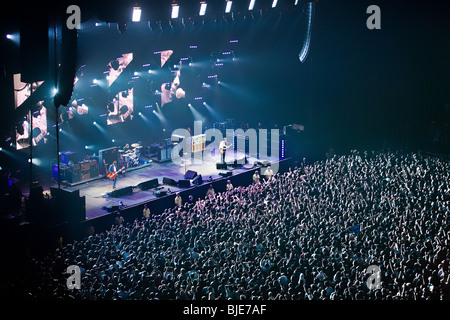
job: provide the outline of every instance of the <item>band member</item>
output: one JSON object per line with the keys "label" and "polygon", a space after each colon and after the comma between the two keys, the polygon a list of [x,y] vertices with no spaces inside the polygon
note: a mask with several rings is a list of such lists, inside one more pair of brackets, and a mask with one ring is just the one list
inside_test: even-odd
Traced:
{"label": "band member", "polygon": [[[115,159],[111,165],[110,164],[109,170],[110,174],[116,173],[118,169],[117,168],[117,162]],[[117,178],[117,176],[111,180],[113,180],[113,190],[117,189],[116,188]]]}
{"label": "band member", "polygon": [[219,145],[219,149],[221,153],[221,159],[222,163],[225,163],[226,151],[226,150],[229,146],[228,147],[226,143],[227,139],[225,138],[223,138]]}

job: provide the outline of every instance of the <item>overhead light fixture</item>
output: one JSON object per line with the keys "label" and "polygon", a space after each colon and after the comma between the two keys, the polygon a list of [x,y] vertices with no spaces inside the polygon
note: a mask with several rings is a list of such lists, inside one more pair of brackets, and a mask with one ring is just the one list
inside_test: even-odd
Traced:
{"label": "overhead light fixture", "polygon": [[250,0],[250,4],[249,5],[248,10],[251,10],[249,11],[253,10],[255,4],[255,0]]}
{"label": "overhead light fixture", "polygon": [[179,5],[175,3],[171,5],[173,6],[172,7],[171,18],[174,19],[178,18],[179,10]]}
{"label": "overhead light fixture", "polygon": [[200,16],[204,16],[206,12],[207,4],[207,3],[203,1],[201,2],[200,3],[200,9],[199,14]]}
{"label": "overhead light fixture", "polygon": [[232,5],[232,1],[231,0],[227,0],[226,3],[225,13],[229,13],[231,10]]}
{"label": "overhead light fixture", "polygon": [[132,20],[134,22],[139,22],[141,18],[141,8],[139,7],[133,7]]}

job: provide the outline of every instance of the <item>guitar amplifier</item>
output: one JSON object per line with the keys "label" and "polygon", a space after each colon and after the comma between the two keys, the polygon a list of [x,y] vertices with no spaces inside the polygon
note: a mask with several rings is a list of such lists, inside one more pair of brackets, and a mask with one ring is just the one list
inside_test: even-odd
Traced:
{"label": "guitar amplifier", "polygon": [[85,181],[90,179],[90,170],[86,171],[81,171],[81,181]]}
{"label": "guitar amplifier", "polygon": [[74,166],[75,168],[75,164],[71,169],[67,170],[66,175],[66,180],[71,183],[76,183],[81,181],[81,172],[78,166],[78,170],[73,169]]}
{"label": "guitar amplifier", "polygon": [[81,171],[89,171],[90,169],[90,162],[88,161],[82,161],[81,163],[80,161]]}
{"label": "guitar amplifier", "polygon": [[99,167],[96,161],[92,161],[90,167],[90,176],[93,178],[99,176]]}

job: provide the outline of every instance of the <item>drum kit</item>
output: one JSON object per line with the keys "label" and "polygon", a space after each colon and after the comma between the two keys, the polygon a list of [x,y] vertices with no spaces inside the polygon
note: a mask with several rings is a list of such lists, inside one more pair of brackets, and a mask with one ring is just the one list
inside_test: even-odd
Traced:
{"label": "drum kit", "polygon": [[127,144],[126,148],[118,150],[123,167],[124,166],[127,168],[138,166],[140,162],[141,151],[139,150],[144,147],[142,146],[138,143],[132,143],[130,149]]}

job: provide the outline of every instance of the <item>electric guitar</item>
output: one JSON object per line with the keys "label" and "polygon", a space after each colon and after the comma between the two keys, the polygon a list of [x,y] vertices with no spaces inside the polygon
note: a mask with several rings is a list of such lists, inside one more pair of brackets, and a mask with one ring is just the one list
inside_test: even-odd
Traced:
{"label": "electric guitar", "polygon": [[112,172],[107,174],[107,177],[113,180],[117,178],[116,177],[118,176],[118,174],[125,170],[125,167],[122,167],[120,170]]}
{"label": "electric guitar", "polygon": [[220,153],[223,154],[226,150],[227,149],[231,146],[231,144],[229,145],[224,146],[226,147],[219,148]]}

